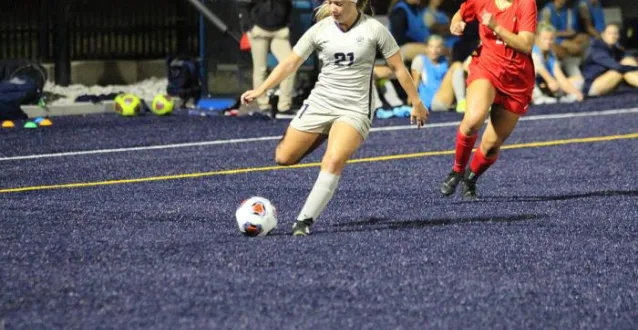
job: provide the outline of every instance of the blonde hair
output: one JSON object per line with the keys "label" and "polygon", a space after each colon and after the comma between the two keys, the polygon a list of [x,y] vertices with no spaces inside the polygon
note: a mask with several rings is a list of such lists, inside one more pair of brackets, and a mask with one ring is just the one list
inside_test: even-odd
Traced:
{"label": "blonde hair", "polygon": [[440,35],[434,34],[430,36],[429,36],[426,41],[426,44],[429,44],[430,41],[439,41],[443,42],[443,38]]}
{"label": "blonde hair", "polygon": [[[316,10],[315,17],[315,21],[319,21],[324,19],[330,16],[331,15],[328,0],[325,0]],[[365,11],[364,10],[367,6],[369,2],[369,0],[358,0],[356,4],[357,9],[361,11]],[[351,1],[349,0],[344,0],[347,1]]]}
{"label": "blonde hair", "polygon": [[555,33],[556,31],[556,29],[552,24],[544,22],[542,22],[538,24],[536,33],[539,35],[543,32],[548,32]]}

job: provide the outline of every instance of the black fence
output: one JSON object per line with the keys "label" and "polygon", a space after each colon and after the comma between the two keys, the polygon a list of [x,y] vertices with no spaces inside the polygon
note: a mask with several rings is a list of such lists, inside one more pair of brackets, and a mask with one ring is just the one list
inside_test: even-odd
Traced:
{"label": "black fence", "polygon": [[[199,13],[184,0],[111,0],[107,1],[89,0],[1,0],[0,11],[4,14],[0,24],[0,59],[17,58],[36,59],[45,62],[53,62],[56,57],[56,48],[67,46],[71,60],[137,59],[151,59],[164,57],[168,54],[178,52],[196,56],[199,49]],[[56,42],[65,43],[61,45]]]}

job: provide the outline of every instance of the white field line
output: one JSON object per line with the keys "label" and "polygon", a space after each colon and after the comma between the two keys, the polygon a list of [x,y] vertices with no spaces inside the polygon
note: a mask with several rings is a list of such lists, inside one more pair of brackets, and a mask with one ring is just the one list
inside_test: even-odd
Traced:
{"label": "white field line", "polygon": [[[196,147],[216,145],[221,145],[263,141],[278,140],[282,136],[267,136],[261,137],[220,140],[185,143],[145,146],[122,148],[90,150],[69,152],[42,154],[6,157],[0,158],[0,161],[28,160],[32,159],[65,157],[87,155],[115,153],[125,152],[155,150]],[[591,112],[569,113],[530,116],[521,118],[520,121],[536,121],[573,118],[582,117],[591,117],[615,115],[638,113],[638,108],[631,108],[629,109],[623,109]],[[377,132],[415,129],[414,125],[398,125],[400,126],[376,127],[371,129],[371,132]],[[449,122],[428,124],[424,128],[426,129],[457,126],[460,122]]]}

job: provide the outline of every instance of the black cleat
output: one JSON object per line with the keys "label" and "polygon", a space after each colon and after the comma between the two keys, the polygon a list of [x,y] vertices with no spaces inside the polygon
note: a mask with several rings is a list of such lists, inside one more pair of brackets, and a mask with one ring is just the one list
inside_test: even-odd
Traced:
{"label": "black cleat", "polygon": [[463,180],[463,173],[456,172],[452,170],[444,181],[441,187],[440,192],[445,196],[450,196],[454,193],[459,182]]}
{"label": "black cleat", "polygon": [[468,172],[468,173],[463,180],[463,190],[462,188],[463,194],[463,198],[471,200],[475,200],[477,199],[476,186],[478,178],[473,172],[469,171]]}
{"label": "black cleat", "polygon": [[310,231],[309,229],[313,222],[313,220],[311,219],[305,219],[303,220],[297,220],[293,226],[292,231],[292,235],[295,236],[305,236],[310,235]]}

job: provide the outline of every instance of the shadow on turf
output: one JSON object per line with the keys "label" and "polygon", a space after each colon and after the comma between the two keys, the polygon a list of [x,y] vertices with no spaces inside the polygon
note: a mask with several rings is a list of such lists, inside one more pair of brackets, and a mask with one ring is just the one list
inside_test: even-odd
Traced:
{"label": "shadow on turf", "polygon": [[355,221],[332,225],[335,227],[339,227],[338,232],[345,232],[396,229],[407,229],[429,227],[483,222],[490,223],[509,223],[542,219],[548,216],[544,214],[523,214],[521,215],[516,215],[496,217],[453,218],[429,219],[405,220],[397,220],[385,218],[372,218],[361,221]]}
{"label": "shadow on turf", "polygon": [[[548,196],[489,196],[481,197],[481,201],[492,202],[527,202],[558,201],[583,198],[600,197],[610,197],[623,196],[638,197],[638,191],[610,190],[612,191],[598,191],[586,193],[569,194]],[[458,203],[468,203],[464,201]]]}

